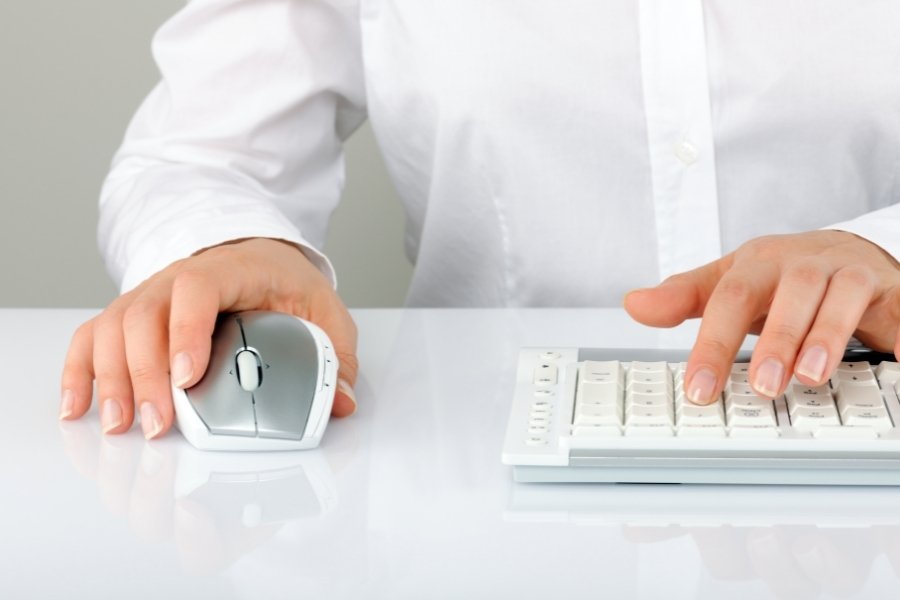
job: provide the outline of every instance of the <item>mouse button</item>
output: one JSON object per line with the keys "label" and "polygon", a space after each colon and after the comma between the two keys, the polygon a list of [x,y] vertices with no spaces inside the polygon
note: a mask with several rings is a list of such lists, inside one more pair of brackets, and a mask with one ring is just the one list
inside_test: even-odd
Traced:
{"label": "mouse button", "polygon": [[241,332],[235,320],[226,318],[221,321],[217,327],[212,340],[210,360],[204,377],[194,386],[184,391],[186,396],[199,417],[211,433],[223,435],[255,436],[256,432],[252,399],[251,395],[242,390],[237,380],[233,356],[243,347]]}
{"label": "mouse button", "polygon": [[257,349],[262,360],[265,383],[254,392],[258,435],[262,437],[301,440],[303,436],[319,383],[319,352],[317,342],[305,325],[299,320],[291,316],[277,313],[256,314],[254,319],[244,319],[244,330],[248,343]]}
{"label": "mouse button", "polygon": [[245,349],[238,352],[235,359],[235,367],[238,380],[243,390],[250,392],[254,391],[262,384],[262,364],[260,358],[254,350],[250,349]]}

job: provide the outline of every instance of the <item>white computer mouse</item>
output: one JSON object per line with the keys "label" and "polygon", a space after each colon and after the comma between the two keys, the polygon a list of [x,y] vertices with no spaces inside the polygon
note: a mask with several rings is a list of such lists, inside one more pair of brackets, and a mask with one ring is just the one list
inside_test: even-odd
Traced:
{"label": "white computer mouse", "polygon": [[220,316],[213,335],[210,362],[204,377],[194,386],[186,390],[172,387],[177,426],[188,441],[197,448],[212,450],[284,450],[313,448],[319,444],[329,419],[335,391],[338,363],[331,341],[319,327],[307,321],[287,314],[262,311],[250,311]]}

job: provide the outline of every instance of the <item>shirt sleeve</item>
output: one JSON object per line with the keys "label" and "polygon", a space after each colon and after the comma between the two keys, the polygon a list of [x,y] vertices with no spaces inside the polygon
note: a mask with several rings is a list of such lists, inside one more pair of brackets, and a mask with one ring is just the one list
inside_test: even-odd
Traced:
{"label": "shirt sleeve", "polygon": [[251,237],[272,237],[295,243],[335,283],[334,270],[321,251],[328,219],[339,199],[344,179],[342,142],[366,118],[357,0],[193,0],[156,32],[152,52],[163,77],[135,114],[101,191],[98,242],[108,269],[122,291],[127,291],[172,262],[229,240]]}
{"label": "shirt sleeve", "polygon": [[854,219],[831,225],[825,228],[849,232],[859,236],[877,245],[900,263],[900,202],[862,215]]}

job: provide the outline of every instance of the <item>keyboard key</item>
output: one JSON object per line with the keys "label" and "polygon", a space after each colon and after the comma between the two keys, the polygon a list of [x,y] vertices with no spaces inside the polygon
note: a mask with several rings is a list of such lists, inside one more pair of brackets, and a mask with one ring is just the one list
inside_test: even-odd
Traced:
{"label": "keyboard key", "polygon": [[625,436],[630,437],[673,437],[674,433],[673,428],[667,424],[641,424],[639,425],[630,425],[625,427]]}
{"label": "keyboard key", "polygon": [[679,427],[692,426],[706,426],[713,425],[725,427],[725,415],[721,404],[717,403],[706,406],[698,406],[689,403],[680,407],[677,412],[676,417],[676,422]]}
{"label": "keyboard key", "polygon": [[737,394],[738,395],[750,395],[757,396],[750,385],[746,383],[731,382],[726,385],[724,392],[725,396]]}
{"label": "keyboard key", "polygon": [[536,385],[554,385],[557,383],[558,373],[558,369],[556,365],[544,363],[535,368],[534,373],[534,378],[533,380]]}
{"label": "keyboard key", "polygon": [[900,363],[889,361],[883,361],[876,367],[875,372],[876,376],[879,381],[891,385],[896,385],[900,380]]}
{"label": "keyboard key", "polygon": [[579,386],[579,390],[576,399],[578,403],[587,404],[619,405],[622,401],[623,395],[621,387],[617,381],[595,382],[582,380]]}
{"label": "keyboard key", "polygon": [[849,372],[853,372],[868,371],[872,368],[869,363],[864,361],[858,361],[854,362],[840,362],[837,367],[837,371]]}
{"label": "keyboard key", "polygon": [[608,382],[612,381],[624,386],[624,369],[619,361],[584,361],[581,371],[581,380],[589,382]]}
{"label": "keyboard key", "polygon": [[794,428],[799,431],[805,431],[814,432],[824,426],[839,426],[841,425],[836,408],[820,408],[796,407],[795,411],[791,415],[791,421]]}
{"label": "keyboard key", "polygon": [[726,397],[725,402],[726,409],[732,407],[742,408],[754,408],[767,409],[773,407],[773,401],[767,398],[763,398],[755,395],[739,395],[736,394]]}
{"label": "keyboard key", "polygon": [[801,407],[815,410],[832,409],[835,407],[835,401],[830,389],[828,386],[824,386],[812,387],[801,384],[791,384],[786,391],[787,406],[792,418],[794,418],[796,409]]}
{"label": "keyboard key", "polygon": [[633,394],[626,394],[625,401],[626,406],[664,406],[673,404],[670,394],[660,393],[631,393]]}
{"label": "keyboard key", "polygon": [[774,407],[765,407],[748,408],[733,406],[726,413],[727,424],[732,427],[751,426],[766,426],[775,427],[777,423],[774,410]]}
{"label": "keyboard key", "polygon": [[886,408],[884,406],[870,409],[866,408],[849,407],[840,414],[845,425],[853,427],[863,427],[870,428],[880,433],[885,433],[891,430],[893,426]]}
{"label": "keyboard key", "polygon": [[857,371],[853,372],[843,371],[836,371],[831,381],[832,387],[839,388],[844,385],[850,384],[853,385],[867,385],[877,386],[877,381],[873,372],[870,370],[868,371]]}
{"label": "keyboard key", "polygon": [[612,405],[580,405],[576,410],[574,420],[574,425],[615,425],[617,426],[622,424],[622,414],[618,406]]}
{"label": "keyboard key", "polygon": [[674,419],[673,409],[671,405],[664,405],[662,406],[626,406],[625,413],[625,424],[629,426],[634,425],[665,425],[672,426]]}
{"label": "keyboard key", "polygon": [[731,373],[735,375],[740,375],[749,376],[749,363],[733,363]]}
{"label": "keyboard key", "polygon": [[661,361],[648,362],[638,361],[631,361],[629,371],[632,373],[662,373],[669,374],[669,368],[668,363]]}
{"label": "keyboard key", "polygon": [[864,385],[860,386],[852,385],[840,387],[835,392],[838,407],[842,414],[847,408],[852,407],[872,409],[884,407],[884,401],[880,390],[877,386]]}

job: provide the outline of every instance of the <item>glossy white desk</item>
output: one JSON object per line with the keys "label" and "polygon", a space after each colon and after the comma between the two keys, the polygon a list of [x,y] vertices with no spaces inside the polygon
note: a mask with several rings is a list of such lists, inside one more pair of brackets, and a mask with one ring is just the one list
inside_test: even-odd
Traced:
{"label": "glossy white desk", "polygon": [[94,412],[78,423],[57,423],[58,375],[71,331],[92,313],[74,310],[0,310],[0,367],[5,385],[0,423],[0,597],[5,598],[401,598],[642,598],[890,598],[900,590],[900,490],[882,489],[517,485],[499,459],[517,350],[522,344],[684,348],[692,341],[694,327],[662,332],[637,327],[618,311],[355,311],[360,330],[359,412],[349,419],[332,421],[320,450],[275,455],[229,455],[202,453],[189,448],[176,431],[156,442],[145,442],[137,429],[123,436],[101,437]]}

